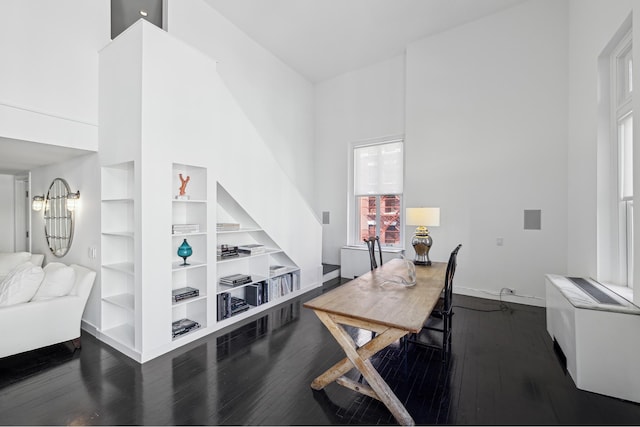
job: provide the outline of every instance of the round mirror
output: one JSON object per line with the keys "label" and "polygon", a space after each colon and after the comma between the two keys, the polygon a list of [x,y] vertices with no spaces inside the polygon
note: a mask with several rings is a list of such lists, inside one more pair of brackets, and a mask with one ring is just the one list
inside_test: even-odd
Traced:
{"label": "round mirror", "polygon": [[70,188],[67,182],[61,178],[57,178],[52,181],[46,196],[44,214],[45,234],[48,245],[53,255],[60,257],[64,256],[68,251],[71,245],[74,227],[73,212],[67,209],[67,195],[70,194]]}

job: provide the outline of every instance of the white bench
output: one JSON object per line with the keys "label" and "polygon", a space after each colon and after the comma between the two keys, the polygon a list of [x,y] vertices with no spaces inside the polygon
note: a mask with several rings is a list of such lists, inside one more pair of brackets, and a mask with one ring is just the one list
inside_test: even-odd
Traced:
{"label": "white bench", "polygon": [[608,287],[587,278],[587,282],[614,301],[603,305],[568,278],[563,276],[548,274],[546,278],[546,315],[548,332],[557,343],[566,357],[566,368],[578,388],[589,391],[635,402],[640,402],[640,309],[629,301],[614,291],[615,287]]}

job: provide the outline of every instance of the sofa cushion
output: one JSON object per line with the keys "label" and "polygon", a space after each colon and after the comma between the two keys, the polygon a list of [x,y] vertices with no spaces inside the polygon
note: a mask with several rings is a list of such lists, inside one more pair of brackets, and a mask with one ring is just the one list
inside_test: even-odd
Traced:
{"label": "sofa cushion", "polygon": [[6,277],[18,266],[30,260],[32,255],[28,252],[0,252],[0,281]]}
{"label": "sofa cushion", "polygon": [[41,267],[33,265],[30,261],[21,264],[12,271],[0,284],[0,306],[4,306],[23,303],[30,301],[37,291],[44,278],[44,273]]}
{"label": "sofa cushion", "polygon": [[44,278],[40,286],[32,300],[43,300],[68,295],[75,283],[75,272],[72,267],[70,267],[62,263],[53,262],[48,264],[43,268],[44,274]]}

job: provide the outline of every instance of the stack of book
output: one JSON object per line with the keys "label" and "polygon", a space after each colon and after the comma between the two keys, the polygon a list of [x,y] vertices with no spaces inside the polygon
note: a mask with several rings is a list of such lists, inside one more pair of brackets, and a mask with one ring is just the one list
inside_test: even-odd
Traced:
{"label": "stack of book", "polygon": [[217,320],[220,320],[228,318],[238,313],[248,310],[251,306],[243,299],[236,297],[232,296],[227,292],[223,292],[225,293],[218,294],[217,299]]}
{"label": "stack of book", "polygon": [[271,277],[275,276],[284,272],[288,269],[287,268],[286,266],[278,265],[270,265],[269,268],[269,272]]}
{"label": "stack of book", "polygon": [[221,259],[224,259],[232,257],[238,257],[239,255],[237,246],[231,246],[223,244],[224,245],[218,245],[217,248],[217,257]]}
{"label": "stack of book", "polygon": [[260,244],[248,244],[244,245],[240,245],[237,250],[241,253],[250,254],[248,255],[260,254],[265,252],[265,248],[264,245]]}
{"label": "stack of book", "polygon": [[195,288],[189,287],[184,287],[182,288],[176,289],[172,291],[172,298],[174,302],[178,302],[182,300],[199,296],[199,290]]}
{"label": "stack of book", "polygon": [[219,281],[220,285],[236,286],[244,284],[251,283],[252,280],[250,275],[242,274],[232,274],[234,275],[225,276],[220,278]]}
{"label": "stack of book", "polygon": [[192,331],[192,330],[200,328],[200,324],[192,320],[185,318],[179,320],[172,323],[172,334],[173,338],[177,337],[177,336],[185,334]]}
{"label": "stack of book", "polygon": [[172,227],[172,234],[198,233],[200,231],[199,226],[199,224],[173,224]]}
{"label": "stack of book", "polygon": [[278,298],[300,289],[300,279],[298,274],[287,273],[273,278],[269,278],[269,288],[268,292],[270,297],[274,298]]}
{"label": "stack of book", "polygon": [[250,305],[243,299],[231,296],[230,307],[230,312],[231,316],[249,309]]}
{"label": "stack of book", "polygon": [[245,299],[247,303],[253,306],[258,306],[269,301],[268,290],[269,288],[266,282],[258,282],[258,283],[247,285],[245,288]]}
{"label": "stack of book", "polygon": [[236,223],[217,223],[217,231],[238,231],[240,228],[240,224]]}

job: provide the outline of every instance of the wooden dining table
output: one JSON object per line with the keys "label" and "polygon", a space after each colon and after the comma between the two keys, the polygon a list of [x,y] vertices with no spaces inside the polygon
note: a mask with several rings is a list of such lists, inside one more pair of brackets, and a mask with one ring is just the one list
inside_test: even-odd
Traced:
{"label": "wooden dining table", "polygon": [[[314,380],[310,386],[315,390],[321,390],[329,384],[335,382],[354,391],[371,397],[384,403],[400,425],[415,425],[414,420],[403,405],[377,371],[369,359],[378,352],[408,334],[419,332],[439,299],[445,283],[446,263],[435,262],[430,266],[416,266],[416,283],[412,286],[406,286],[400,283],[399,277],[407,277],[406,261],[402,259],[394,259],[373,270],[305,303],[304,307],[312,309],[345,352],[346,357],[334,365]],[[344,329],[344,325],[351,326],[375,332],[375,337],[359,348],[349,333]],[[366,380],[366,384],[348,378],[344,375],[353,368],[357,369]]]}

